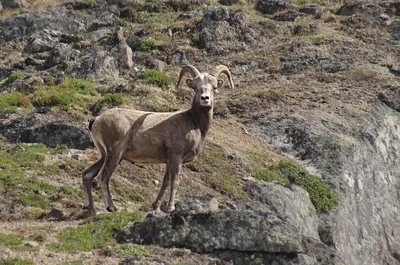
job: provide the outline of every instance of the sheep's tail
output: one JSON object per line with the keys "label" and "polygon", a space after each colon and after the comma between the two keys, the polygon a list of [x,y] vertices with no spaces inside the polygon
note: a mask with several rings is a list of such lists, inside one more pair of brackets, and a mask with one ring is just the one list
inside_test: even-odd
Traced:
{"label": "sheep's tail", "polygon": [[89,121],[88,128],[91,132],[93,124],[96,119],[96,117],[91,118]]}

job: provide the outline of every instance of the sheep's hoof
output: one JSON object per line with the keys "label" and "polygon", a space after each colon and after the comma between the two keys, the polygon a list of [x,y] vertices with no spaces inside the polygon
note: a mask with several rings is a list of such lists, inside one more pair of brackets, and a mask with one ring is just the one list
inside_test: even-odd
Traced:
{"label": "sheep's hoof", "polygon": [[154,210],[147,215],[147,218],[156,217],[161,217],[166,215],[166,213],[165,213],[158,208]]}
{"label": "sheep's hoof", "polygon": [[176,209],[175,208],[174,206],[170,206],[167,208],[167,212],[172,212]]}
{"label": "sheep's hoof", "polygon": [[117,210],[118,209],[114,206],[110,206],[105,209],[109,212],[116,212]]}

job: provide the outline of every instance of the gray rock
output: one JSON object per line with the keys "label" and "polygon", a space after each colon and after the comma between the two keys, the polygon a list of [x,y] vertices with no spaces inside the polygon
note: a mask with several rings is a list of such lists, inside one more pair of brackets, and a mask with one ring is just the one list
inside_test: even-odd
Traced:
{"label": "gray rock", "polygon": [[35,86],[39,86],[44,84],[44,80],[40,77],[27,77],[29,78],[22,79],[15,81],[13,85],[18,91],[23,92],[33,92],[35,87]]}
{"label": "gray rock", "polygon": [[299,12],[305,13],[306,14],[311,15],[317,18],[320,18],[322,15],[324,11],[324,8],[317,4],[306,4],[308,5],[304,5],[301,9],[300,7]]}
{"label": "gray rock", "polygon": [[284,10],[290,6],[290,3],[286,0],[257,0],[256,4],[255,5],[255,9],[265,14],[273,14],[279,11],[280,11]]}
{"label": "gray rock", "polygon": [[281,218],[284,218],[288,221],[303,235],[312,238],[319,239],[318,230],[318,218],[315,210],[310,200],[307,192],[301,188],[292,184],[290,188],[282,186],[278,184],[257,182],[247,182],[245,188],[245,190],[253,200],[256,200],[267,204],[271,210],[276,212]]}
{"label": "gray rock", "polygon": [[292,21],[292,22],[297,20],[297,18],[301,15],[297,12],[291,11],[286,11],[288,12],[283,12],[274,16],[273,19],[277,21]]}
{"label": "gray rock", "polygon": [[22,8],[27,6],[27,1],[25,0],[2,0],[2,5],[4,9],[13,8]]}
{"label": "gray rock", "polygon": [[211,252],[217,250],[229,250],[263,252],[278,253],[295,253],[302,252],[301,237],[297,229],[286,221],[281,219],[272,212],[239,211],[223,210],[219,212],[191,214],[189,213],[177,213],[162,217],[154,218],[149,218],[141,223],[136,223],[120,232],[118,236],[120,242],[130,242],[146,244],[157,244],[164,247],[178,246],[193,249],[197,252]]}
{"label": "gray rock", "polygon": [[214,212],[218,210],[219,209],[219,205],[218,201],[215,197],[211,196],[204,197],[198,196],[180,196],[177,201],[175,207],[176,207],[176,211],[181,211],[202,212]]}
{"label": "gray rock", "polygon": [[203,18],[199,25],[199,46],[206,49],[207,52],[216,55],[225,55],[234,52],[238,52],[246,50],[248,44],[254,43],[255,34],[254,30],[249,27],[250,22],[246,14],[239,12],[233,13],[228,7],[224,6],[216,7],[211,6],[206,8],[205,9]]}
{"label": "gray rock", "polygon": [[9,141],[14,142],[37,143],[43,143],[50,147],[56,147],[62,144],[64,144],[70,148],[84,149],[93,146],[88,130],[85,124],[79,123],[68,118],[65,114],[43,109],[43,110],[40,109],[27,115],[11,120],[0,121],[0,130],[2,135]]}
{"label": "gray rock", "polygon": [[345,4],[342,6],[340,8],[337,12],[337,14],[342,15],[349,16],[357,14],[363,14],[374,17],[378,17],[383,14],[383,10],[380,6],[371,4],[363,4],[362,2],[358,2],[358,3]]}

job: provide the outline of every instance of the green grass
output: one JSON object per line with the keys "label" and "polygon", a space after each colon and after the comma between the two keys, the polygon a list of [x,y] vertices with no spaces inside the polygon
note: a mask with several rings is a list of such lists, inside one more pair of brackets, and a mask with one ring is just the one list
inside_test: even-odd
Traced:
{"label": "green grass", "polygon": [[9,93],[4,93],[0,94],[0,110],[2,110],[15,111],[16,109],[21,107],[26,108],[31,108],[32,106],[30,101],[28,97],[19,92],[13,92]]}
{"label": "green grass", "polygon": [[35,263],[31,259],[13,258],[1,258],[0,261],[0,265],[35,265]]}
{"label": "green grass", "polygon": [[252,174],[256,179],[267,181],[278,181],[282,183],[293,183],[301,187],[309,193],[310,199],[315,208],[318,212],[327,212],[338,203],[338,198],[334,191],[318,177],[309,173],[304,169],[297,165],[289,161],[282,161],[277,164],[273,165],[268,168],[259,168],[253,169]]}
{"label": "green grass", "polygon": [[38,247],[33,247],[29,245],[25,244],[24,239],[21,235],[15,234],[6,234],[0,233],[0,246],[6,247],[14,251],[33,251],[38,250]]}
{"label": "green grass", "polygon": [[242,176],[237,171],[233,163],[228,159],[226,154],[218,147],[214,146],[204,148],[201,153],[198,160],[196,160],[187,165],[187,167],[200,174],[201,179],[207,183],[212,189],[216,190],[222,194],[226,195],[232,198],[244,198],[248,196],[243,190],[240,184]]}
{"label": "green grass", "polygon": [[289,180],[285,178],[278,172],[277,172],[271,168],[255,168],[252,173],[253,177],[259,180],[267,181],[268,182],[277,181],[281,183],[289,183]]}
{"label": "green grass", "polygon": [[59,242],[47,246],[52,251],[63,252],[86,251],[107,246],[112,246],[118,244],[114,236],[116,230],[125,226],[130,222],[134,222],[142,220],[146,214],[142,212],[125,213],[121,212],[117,213],[107,214],[92,218],[86,221],[83,225],[76,228],[69,228],[64,230],[59,233],[58,238]]}
{"label": "green grass", "polygon": [[[0,191],[6,190],[16,198],[17,202],[24,206],[30,206],[45,209],[51,206],[50,196],[57,194],[57,189],[53,186],[43,181],[38,180],[36,176],[44,176],[55,175],[60,172],[60,168],[56,165],[47,165],[43,163],[47,155],[52,155],[66,152],[66,147],[62,146],[55,148],[48,148],[42,144],[9,144],[11,145],[2,146],[0,153]],[[30,172],[29,177],[26,175],[26,171]]]}
{"label": "green grass", "polygon": [[98,96],[97,90],[96,92],[94,85],[91,81],[78,79],[70,79],[66,78],[60,85],[56,86],[46,86],[41,88],[34,92],[32,96],[32,104],[37,107],[50,106],[57,106],[62,109],[66,110],[74,108],[80,108],[87,109],[89,105],[93,104]]}
{"label": "green grass", "polygon": [[158,47],[158,42],[156,40],[152,39],[149,39],[141,43],[137,49],[137,51],[144,52],[148,52],[154,50],[156,50]]}
{"label": "green grass", "polygon": [[103,104],[111,106],[120,106],[125,103],[126,99],[125,101],[124,94],[122,93],[106,93],[103,98],[101,102]]}
{"label": "green grass", "polygon": [[141,77],[144,81],[150,84],[153,84],[166,89],[171,85],[171,80],[168,76],[161,72],[157,70],[153,69],[148,69],[146,70],[145,70]]}
{"label": "green grass", "polygon": [[18,70],[14,71],[8,76],[6,83],[10,83],[22,78],[23,76],[23,75],[22,71]]}

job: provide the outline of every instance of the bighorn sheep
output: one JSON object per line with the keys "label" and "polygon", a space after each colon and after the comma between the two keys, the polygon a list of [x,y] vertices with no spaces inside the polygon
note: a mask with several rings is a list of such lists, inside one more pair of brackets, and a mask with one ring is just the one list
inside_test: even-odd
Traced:
{"label": "bighorn sheep", "polygon": [[196,91],[191,108],[187,110],[168,113],[160,113],[146,112],[128,109],[116,108],[105,111],[102,115],[95,118],[89,123],[92,139],[101,154],[101,158],[85,170],[83,176],[84,202],[84,208],[89,210],[92,215],[96,215],[91,190],[91,182],[99,174],[99,184],[106,209],[111,212],[116,211],[109,192],[109,180],[118,163],[123,159],[136,164],[147,164],[166,163],[166,169],[160,190],[152,206],[155,211],[160,211],[160,207],[166,188],[170,185],[170,191],[167,211],[173,211],[175,207],[174,203],[177,183],[182,164],[194,160],[203,148],[205,137],[210,127],[213,116],[214,91],[223,86],[223,79],[217,79],[223,72],[228,78],[231,88],[234,87],[230,71],[226,66],[222,65],[217,66],[213,75],[206,73],[200,73],[193,65],[186,65],[181,69],[177,83],[178,88],[182,78],[186,73],[190,73],[192,79],[187,79],[185,84]]}

